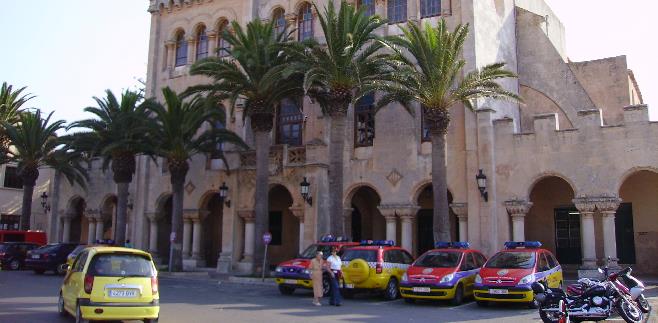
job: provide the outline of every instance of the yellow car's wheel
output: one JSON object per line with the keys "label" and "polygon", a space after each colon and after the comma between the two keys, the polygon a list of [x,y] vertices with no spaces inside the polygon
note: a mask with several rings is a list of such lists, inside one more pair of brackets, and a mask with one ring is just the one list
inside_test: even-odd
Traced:
{"label": "yellow car's wheel", "polygon": [[344,270],[347,274],[351,282],[356,283],[360,283],[365,281],[369,278],[370,269],[367,262],[362,259],[354,259],[349,262],[347,266]]}

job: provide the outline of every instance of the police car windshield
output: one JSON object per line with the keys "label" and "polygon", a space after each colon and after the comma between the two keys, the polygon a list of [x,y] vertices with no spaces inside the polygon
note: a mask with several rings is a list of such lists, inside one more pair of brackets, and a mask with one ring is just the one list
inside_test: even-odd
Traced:
{"label": "police car windshield", "polygon": [[301,254],[301,258],[306,259],[310,259],[314,258],[317,252],[319,251],[323,252],[323,258],[326,260],[331,253],[332,246],[328,245],[322,245],[314,244],[310,246]]}
{"label": "police car windshield", "polygon": [[347,249],[341,257],[342,261],[348,262],[354,259],[362,259],[367,262],[377,262],[377,250],[369,250]]}
{"label": "police car windshield", "polygon": [[450,268],[457,267],[459,263],[461,256],[462,252],[440,252],[429,252],[419,258],[414,265],[422,267],[439,268]]}
{"label": "police car windshield", "polygon": [[485,268],[497,268],[520,269],[529,269],[534,267],[535,261],[535,252],[499,252],[486,262]]}

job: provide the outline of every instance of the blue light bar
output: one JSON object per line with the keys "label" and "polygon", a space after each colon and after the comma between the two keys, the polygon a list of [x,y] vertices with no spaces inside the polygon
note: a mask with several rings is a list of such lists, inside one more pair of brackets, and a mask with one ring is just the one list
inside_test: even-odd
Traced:
{"label": "blue light bar", "polygon": [[323,236],[322,236],[320,240],[322,242],[333,242],[337,240],[330,234],[328,234]]}
{"label": "blue light bar", "polygon": [[395,246],[395,242],[392,240],[362,240],[360,243],[360,245],[367,246]]}
{"label": "blue light bar", "polygon": [[448,242],[440,241],[435,243],[435,248],[442,249],[447,249],[451,248],[460,249],[466,249],[470,248],[470,243],[466,242]]}
{"label": "blue light bar", "polygon": [[541,242],[537,241],[525,241],[519,242],[509,241],[504,243],[504,247],[507,249],[526,248],[539,248],[542,246]]}

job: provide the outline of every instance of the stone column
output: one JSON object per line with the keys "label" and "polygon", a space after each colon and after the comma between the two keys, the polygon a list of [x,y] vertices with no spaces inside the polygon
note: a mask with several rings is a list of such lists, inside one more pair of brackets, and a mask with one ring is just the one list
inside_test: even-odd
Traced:
{"label": "stone column", "polygon": [[512,221],[512,241],[525,241],[525,234],[524,223],[526,214],[528,213],[533,204],[534,203],[523,200],[517,199],[505,201],[504,203]]}
{"label": "stone column", "polygon": [[381,205],[378,208],[381,213],[384,217],[386,222],[386,240],[391,240],[395,241],[397,236],[396,225],[397,227],[397,221],[396,210],[394,206]]}
{"label": "stone column", "polygon": [[580,213],[581,241],[582,254],[583,256],[581,269],[586,270],[596,269],[595,231],[593,215],[596,208],[594,201],[590,198],[584,197],[573,199],[574,204]]}
{"label": "stone column", "polygon": [[93,244],[95,241],[96,220],[94,217],[93,217],[88,217],[88,235],[87,244]]}
{"label": "stone column", "polygon": [[62,219],[63,221],[63,231],[62,242],[69,242],[70,240],[70,235],[71,221],[74,215],[70,213],[66,213]]}
{"label": "stone column", "polygon": [[293,208],[289,208],[293,215],[298,219],[299,223],[299,235],[298,252],[301,254],[304,250],[304,236],[305,226],[304,219],[305,221],[304,212],[304,208],[302,205],[301,207]]}
{"label": "stone column", "polygon": [[148,213],[147,216],[149,223],[149,245],[148,247],[149,251],[152,255],[157,256],[158,250],[158,241],[157,237],[158,227],[158,222],[156,217],[156,213]]}
{"label": "stone column", "polygon": [[191,233],[192,227],[192,220],[190,219],[184,219],[183,238],[183,256],[184,258],[188,258],[190,257],[191,245],[192,231]]}
{"label": "stone column", "polygon": [[597,198],[595,203],[598,210],[602,213],[604,250],[604,254],[607,266],[610,268],[615,269],[619,268],[618,262],[616,242],[615,215],[618,208],[622,200],[613,195]]}
{"label": "stone column", "polygon": [[468,241],[468,207],[467,203],[451,203],[450,206],[453,212],[457,215],[458,219],[458,223],[459,241]]}
{"label": "stone column", "polygon": [[351,238],[349,239],[353,239],[352,232],[352,214],[354,209],[352,208],[344,208],[343,213],[345,232],[345,236]]}
{"label": "stone column", "polygon": [[244,211],[239,211],[238,214],[244,221],[244,231],[245,229],[244,238],[244,249],[242,261],[245,262],[253,262],[253,258],[255,247],[254,242],[255,236],[255,226],[254,222],[255,218],[254,210],[246,210]]}
{"label": "stone column", "polygon": [[218,32],[214,30],[207,33],[208,41],[208,55],[209,57],[214,56],[218,56],[217,49],[218,36]]}
{"label": "stone column", "polygon": [[192,65],[194,62],[196,58],[196,39],[192,36],[187,39],[188,44],[187,53],[187,65]]}
{"label": "stone column", "polygon": [[166,69],[169,71],[173,70],[173,69],[175,65],[175,54],[176,42],[174,41],[167,41],[165,42],[166,54],[166,59],[167,57],[166,64]]}
{"label": "stone column", "polygon": [[201,240],[201,224],[200,219],[196,218],[197,219],[192,219],[193,225],[193,233],[192,254],[192,258],[197,260],[201,258],[200,252]]}
{"label": "stone column", "polygon": [[97,224],[96,225],[96,232],[95,236],[96,240],[98,240],[103,239],[104,229],[104,219],[109,216],[111,219],[111,214],[107,214],[101,213],[99,217],[96,220]]}

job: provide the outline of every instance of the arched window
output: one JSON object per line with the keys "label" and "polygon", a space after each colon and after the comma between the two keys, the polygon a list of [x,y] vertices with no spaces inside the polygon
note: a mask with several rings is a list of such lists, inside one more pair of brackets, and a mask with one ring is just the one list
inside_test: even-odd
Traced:
{"label": "arched window", "polygon": [[224,31],[228,30],[228,22],[227,20],[223,20],[219,25],[218,30],[218,56],[221,57],[226,57],[230,55],[230,45],[224,36]]}
{"label": "arched window", "polygon": [[281,34],[285,30],[286,24],[285,16],[285,12],[282,8],[278,8],[274,11],[273,15],[274,27],[277,35]]}
{"label": "arched window", "polygon": [[361,147],[372,146],[374,142],[375,132],[375,123],[374,94],[369,94],[358,101],[355,107],[355,120],[354,124],[355,128],[355,147]]}
{"label": "arched window", "polygon": [[293,146],[298,146],[302,145],[302,137],[303,121],[304,117],[298,103],[292,99],[283,99],[278,110],[278,116],[277,120],[278,126],[278,132],[276,140],[277,144],[285,144]]}
{"label": "arched window", "polygon": [[358,4],[359,8],[364,7],[365,7],[365,12],[367,16],[373,16],[375,13],[375,0],[359,0]]}
{"label": "arched window", "polygon": [[185,37],[185,33],[181,31],[177,34],[176,39],[176,46],[175,67],[187,65],[187,62],[188,43]]}
{"label": "arched window", "polygon": [[429,17],[438,16],[441,14],[441,0],[420,0],[421,12],[421,18],[425,18]]}
{"label": "arched window", "polygon": [[196,53],[196,59],[197,61],[208,57],[208,37],[206,32],[206,28],[205,26],[201,26],[198,30],[196,40],[197,38]]}
{"label": "arched window", "polygon": [[389,23],[398,23],[403,22],[407,20],[407,0],[388,0],[388,5],[387,12]]}
{"label": "arched window", "polygon": [[313,18],[312,7],[310,3],[304,3],[301,8],[298,17],[298,31],[299,35],[298,37],[299,41],[302,41],[313,38]]}

